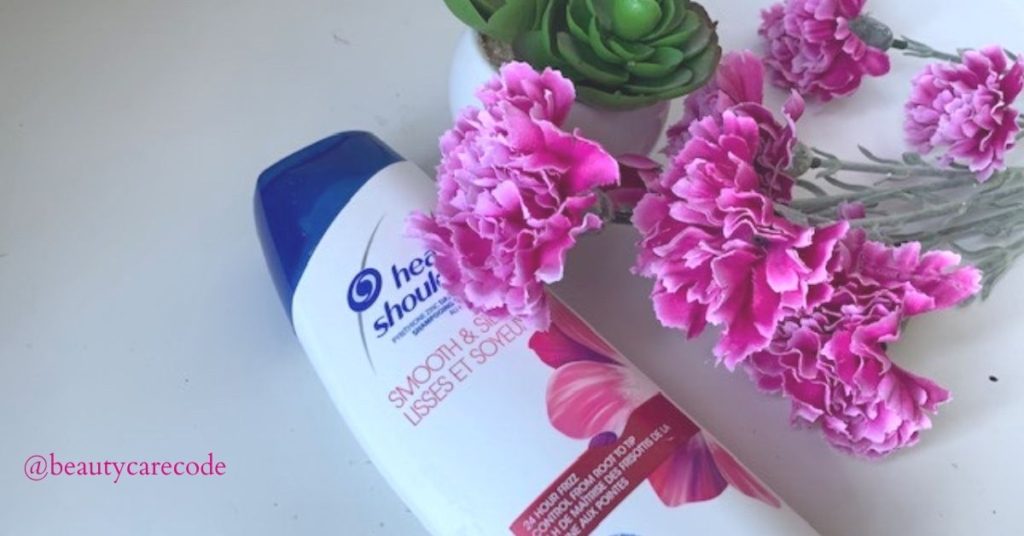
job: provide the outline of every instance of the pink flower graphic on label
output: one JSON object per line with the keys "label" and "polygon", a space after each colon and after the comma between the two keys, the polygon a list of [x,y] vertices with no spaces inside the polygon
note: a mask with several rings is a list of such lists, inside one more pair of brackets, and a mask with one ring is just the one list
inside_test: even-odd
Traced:
{"label": "pink flower graphic on label", "polygon": [[[528,344],[543,362],[555,369],[547,388],[547,411],[553,426],[568,437],[589,441],[592,448],[612,443],[623,432],[630,417],[636,409],[659,393],[659,389],[647,379],[622,363],[614,350],[576,316],[556,300],[551,300],[551,325],[549,331],[535,333]],[[681,432],[690,437],[674,453],[649,475],[648,481],[664,505],[671,507],[715,499],[730,485],[746,495],[778,508],[782,503],[712,438],[691,421],[687,421],[690,426]]]}
{"label": "pink flower graphic on label", "polygon": [[659,392],[655,386],[632,374],[630,370],[617,364],[586,361],[576,361],[559,367],[548,383],[547,402],[549,418],[556,429],[569,437],[588,440],[603,432],[622,432],[632,411]]}
{"label": "pink flower graphic on label", "polygon": [[668,506],[674,507],[689,503],[711,500],[719,496],[730,484],[746,495],[778,508],[782,506],[780,501],[736,461],[724,448],[719,445],[703,431],[699,431],[667,461],[651,474],[649,481],[662,502]]}

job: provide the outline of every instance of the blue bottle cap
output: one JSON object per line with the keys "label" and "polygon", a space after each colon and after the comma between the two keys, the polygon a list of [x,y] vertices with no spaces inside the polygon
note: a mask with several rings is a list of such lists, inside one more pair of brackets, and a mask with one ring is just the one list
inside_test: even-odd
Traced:
{"label": "blue bottle cap", "polygon": [[255,217],[266,260],[284,306],[290,316],[294,292],[312,254],[333,220],[365,183],[381,170],[404,159],[375,136],[367,132],[351,131],[337,134],[315,143],[283,159],[263,172],[258,179],[254,203]]}

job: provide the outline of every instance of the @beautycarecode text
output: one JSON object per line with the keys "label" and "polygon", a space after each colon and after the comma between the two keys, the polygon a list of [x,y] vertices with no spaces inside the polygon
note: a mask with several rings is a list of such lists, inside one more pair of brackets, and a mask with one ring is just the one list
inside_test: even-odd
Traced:
{"label": "@beautycarecode text", "polygon": [[47,478],[101,478],[108,479],[115,484],[125,478],[182,477],[219,477],[225,475],[227,467],[226,462],[216,460],[213,452],[209,452],[204,459],[157,461],[149,460],[77,460],[65,459],[51,452],[46,455],[35,454],[28,457],[24,464],[24,474],[30,480],[39,482]]}

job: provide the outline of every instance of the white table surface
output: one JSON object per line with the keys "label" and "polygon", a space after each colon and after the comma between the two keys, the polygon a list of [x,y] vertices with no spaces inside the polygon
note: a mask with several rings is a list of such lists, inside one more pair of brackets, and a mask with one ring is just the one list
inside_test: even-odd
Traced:
{"label": "white table surface", "polygon": [[[252,221],[251,194],[258,173],[282,155],[340,129],[372,129],[413,161],[429,169],[437,161],[436,138],[447,126],[447,63],[461,28],[439,0],[117,1],[0,0],[0,535],[69,534],[369,534],[414,536],[424,531],[389,489],[342,423],[290,331],[264,267]],[[746,379],[710,365],[710,338],[691,342],[657,326],[646,298],[649,283],[629,275],[634,234],[625,228],[589,238],[573,254],[567,281],[557,290],[826,535],[1024,534],[1019,446],[1024,438],[1023,268],[1013,271],[990,302],[914,321],[893,354],[899,362],[952,388],[957,400],[945,407],[921,446],[882,463],[865,463],[834,453],[812,432],[789,429],[785,402],[759,395]],[[877,2],[878,15],[942,46],[999,42],[1023,50],[1021,7],[1014,0],[942,1]],[[920,64],[898,58],[893,75],[826,111],[812,110],[801,126],[804,137],[849,155],[856,140],[883,151],[899,151],[898,113],[906,83]],[[228,466],[224,477],[127,479],[115,484],[102,478],[52,478],[32,483],[22,473],[27,456],[52,452],[66,460],[201,459],[210,451]],[[759,2],[733,0],[707,4],[720,19],[727,47],[750,45]]]}

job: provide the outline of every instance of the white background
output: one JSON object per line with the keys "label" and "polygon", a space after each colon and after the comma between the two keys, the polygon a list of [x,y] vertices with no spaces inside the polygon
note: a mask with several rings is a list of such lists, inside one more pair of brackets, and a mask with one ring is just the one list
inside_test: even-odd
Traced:
{"label": "white background", "polygon": [[[251,216],[252,189],[259,171],[295,149],[341,129],[371,129],[425,169],[437,163],[436,138],[448,125],[446,86],[449,57],[461,29],[439,0],[115,1],[0,0],[0,535],[65,534],[372,534],[414,536],[423,531],[386,486],[341,422],[293,337],[264,267]],[[956,394],[920,446],[880,464],[857,461],[829,450],[814,432],[788,429],[786,404],[758,394],[746,378],[711,366],[708,338],[689,343],[657,326],[646,300],[649,284],[629,275],[634,234],[625,228],[589,238],[572,256],[567,282],[557,290],[826,535],[1017,534],[1024,532],[1019,486],[1024,473],[1016,454],[1024,437],[1024,342],[1020,301],[1024,269],[1015,269],[988,303],[915,321],[892,353],[900,364],[943,383]],[[800,127],[804,139],[849,155],[858,141],[882,152],[900,152],[899,109],[918,62],[897,57],[892,76],[871,82],[854,98],[808,114]],[[878,16],[924,40],[945,48],[994,42],[1024,50],[1021,7],[1012,0],[914,1],[878,3]],[[21,472],[27,456],[53,452],[64,460],[203,459],[210,450],[228,466],[225,477],[130,479],[114,484],[102,478],[54,478],[32,483]],[[752,46],[759,2],[708,2],[728,47]]]}

